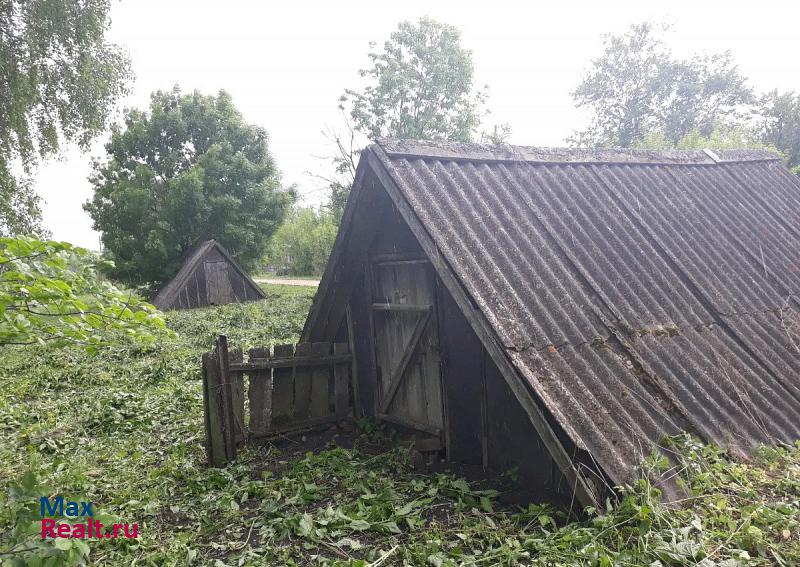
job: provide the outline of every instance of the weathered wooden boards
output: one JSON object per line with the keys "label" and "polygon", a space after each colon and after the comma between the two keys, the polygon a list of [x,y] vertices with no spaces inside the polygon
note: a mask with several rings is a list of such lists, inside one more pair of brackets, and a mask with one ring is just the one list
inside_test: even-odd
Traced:
{"label": "weathered wooden boards", "polygon": [[379,381],[380,398],[377,404],[377,415],[383,419],[439,436],[444,429],[444,413],[435,304],[435,279],[428,263],[415,259],[407,260],[403,257],[383,255],[380,262],[373,261],[370,269],[372,280],[372,313],[374,330],[376,363],[379,369]]}
{"label": "weathered wooden boards", "polygon": [[[291,421],[293,417],[294,383],[295,370],[292,366],[291,367],[275,368],[273,371],[273,403],[271,416],[273,420],[267,420],[264,427],[258,431],[258,434],[265,433],[272,424],[283,424]],[[290,344],[277,345],[274,350],[275,358],[291,358],[294,353],[294,346]]]}
{"label": "weathered wooden boards", "polygon": [[203,354],[203,384],[207,455],[209,463],[213,466],[219,466],[236,458],[237,446],[245,439],[244,414],[244,398],[241,372],[231,372],[230,367],[232,362],[241,362],[242,355],[239,348],[229,353],[226,336],[220,336],[215,343],[214,352]]}
{"label": "weathered wooden boards", "polygon": [[[347,343],[333,343],[325,342],[276,345],[272,354],[269,348],[256,348],[248,350],[248,359],[245,363],[240,349],[229,350],[226,337],[220,336],[215,343],[214,351],[203,355],[203,387],[208,461],[213,466],[220,466],[236,457],[236,449],[251,438],[264,437],[342,419],[352,414],[351,357]],[[247,390],[249,421],[245,419],[244,377],[245,373],[248,377]]]}
{"label": "weathered wooden boards", "polygon": [[[249,426],[249,431],[264,431],[269,427],[271,416],[270,410],[273,406],[274,392],[274,379],[268,370],[254,370],[251,374],[248,391],[250,415]],[[269,349],[261,348],[253,348],[248,351],[250,361],[263,361],[269,358]]]}

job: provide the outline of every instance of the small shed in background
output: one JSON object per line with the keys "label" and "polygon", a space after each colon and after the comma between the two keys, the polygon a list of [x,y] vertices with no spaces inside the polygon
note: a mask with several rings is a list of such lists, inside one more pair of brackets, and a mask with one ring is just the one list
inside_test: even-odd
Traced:
{"label": "small shed in background", "polygon": [[187,256],[183,265],[175,277],[160,290],[152,302],[161,310],[186,309],[265,299],[263,291],[239,265],[222,245],[214,240],[208,240],[196,246]]}

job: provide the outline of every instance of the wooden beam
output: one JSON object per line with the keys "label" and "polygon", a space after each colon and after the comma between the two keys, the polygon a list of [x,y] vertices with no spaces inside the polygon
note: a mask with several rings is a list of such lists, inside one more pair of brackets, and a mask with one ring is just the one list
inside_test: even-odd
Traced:
{"label": "wooden beam", "polygon": [[[247,436],[247,432],[244,422],[245,407],[244,398],[244,383],[242,371],[235,371],[231,369],[229,373],[229,378],[231,383],[232,395],[233,419],[234,435],[237,446],[242,445],[246,442]],[[229,350],[229,364],[237,363],[241,363],[243,356],[241,348],[235,348]]]}
{"label": "wooden beam", "polygon": [[395,303],[373,303],[371,307],[373,311],[390,311],[423,312],[430,310],[430,305],[407,304]]}
{"label": "wooden beam", "polygon": [[384,413],[380,413],[376,416],[382,420],[411,429],[417,430],[435,436],[441,436],[442,432],[440,428],[435,427],[428,424],[421,423],[407,418]]}
{"label": "wooden beam", "polygon": [[203,368],[204,415],[206,434],[206,447],[208,463],[213,467],[223,467],[228,461],[225,445],[223,421],[224,417],[224,412],[222,408],[222,400],[219,369],[216,352],[212,353],[206,353],[202,354]]}
{"label": "wooden beam", "polygon": [[370,148],[362,159],[366,159],[371,169],[391,198],[398,210],[430,260],[437,273],[495,363],[520,404],[526,412],[535,429],[572,488],[583,506],[600,506],[597,495],[572,461],[555,432],[548,422],[547,418],[523,377],[518,372],[510,360],[491,326],[480,311],[474,309],[469,296],[430,236],[413,211],[397,185],[388,172],[377,153],[383,150]]}
{"label": "wooden beam", "polygon": [[287,433],[311,429],[324,425],[346,421],[347,419],[343,419],[334,414],[318,418],[300,420],[280,426],[271,428],[267,431],[260,434],[253,434],[252,438],[261,440],[281,436]]}
{"label": "wooden beam", "polygon": [[[349,350],[352,356],[350,365],[351,371],[350,375],[353,395],[353,413],[356,418],[362,417],[359,390],[358,361],[356,357],[356,348],[354,327],[350,303],[348,302],[346,309],[346,319],[348,338]],[[337,354],[335,348],[333,354]]]}
{"label": "wooden beam", "polygon": [[300,356],[293,358],[275,358],[267,360],[257,360],[244,363],[231,363],[230,368],[233,371],[251,371],[275,368],[282,368],[320,366],[350,362],[353,359],[350,353],[324,356]]}
{"label": "wooden beam", "polygon": [[[379,401],[378,397],[380,384],[377,351],[377,344],[375,328],[375,322],[374,311],[371,309],[367,309],[369,330],[368,341],[368,350],[370,354],[370,358],[371,368],[374,372],[372,398],[372,404],[370,416],[375,416],[378,412],[378,407]],[[364,266],[364,288],[368,295],[368,302],[374,301],[374,276],[371,262],[366,262]]]}
{"label": "wooden beam", "polygon": [[[350,387],[350,366],[346,364],[339,364],[334,366],[334,402],[335,414],[340,418],[345,416],[349,413]],[[334,343],[334,354],[342,354],[347,352],[349,348],[348,343]]]}
{"label": "wooden beam", "polygon": [[236,459],[237,451],[236,442],[233,394],[233,384],[231,380],[231,375],[227,337],[224,335],[219,335],[217,341],[216,348],[217,362],[219,370],[219,385],[222,396],[222,415],[223,437],[225,445],[225,453],[228,461],[232,461]]}
{"label": "wooden beam", "polygon": [[452,461],[452,421],[450,416],[448,382],[449,373],[446,369],[448,355],[442,356],[443,344],[447,344],[446,322],[444,310],[444,302],[442,298],[442,288],[440,284],[440,279],[436,277],[435,270],[427,269],[433,272],[431,279],[433,284],[434,299],[436,310],[436,327],[437,346],[439,350],[438,365],[440,384],[440,392],[443,423],[443,445],[446,461]]}
{"label": "wooden beam", "polygon": [[489,453],[488,440],[489,436],[488,409],[488,397],[486,376],[487,364],[485,348],[482,347],[480,356],[481,373],[480,371],[481,381],[481,441],[482,467],[484,471],[489,469]]}
{"label": "wooden beam", "polygon": [[396,394],[403,379],[403,375],[417,350],[420,341],[431,318],[432,307],[428,306],[427,310],[417,322],[412,333],[410,340],[399,362],[397,367],[393,372],[389,381],[389,386],[381,402],[379,413],[387,413],[389,407]]}
{"label": "wooden beam", "polygon": [[411,256],[406,254],[392,253],[383,253],[381,254],[376,254],[371,257],[371,262],[375,264],[384,265],[411,264],[430,263],[430,261],[427,257]]}

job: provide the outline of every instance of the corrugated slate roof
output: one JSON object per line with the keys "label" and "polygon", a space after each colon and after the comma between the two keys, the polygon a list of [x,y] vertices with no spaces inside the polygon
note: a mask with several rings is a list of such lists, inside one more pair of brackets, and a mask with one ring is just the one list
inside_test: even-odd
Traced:
{"label": "corrugated slate roof", "polygon": [[800,353],[793,349],[782,318],[800,295],[800,180],[786,169],[775,155],[761,151],[641,151],[545,149],[381,140],[368,151],[374,152],[451,268],[491,326],[517,370],[576,445],[587,450],[615,482],[624,482],[662,436],[686,429],[743,455],[756,444],[777,440],[792,441],[800,437]]}

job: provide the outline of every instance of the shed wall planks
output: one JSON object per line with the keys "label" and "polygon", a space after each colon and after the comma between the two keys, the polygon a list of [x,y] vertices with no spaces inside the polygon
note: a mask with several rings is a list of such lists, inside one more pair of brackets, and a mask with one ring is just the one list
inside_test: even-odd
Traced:
{"label": "shed wall planks", "polygon": [[161,310],[178,309],[185,309],[262,299],[266,297],[261,289],[218,242],[211,240],[196,246],[187,256],[182,267],[173,279],[160,290],[152,301]]}

